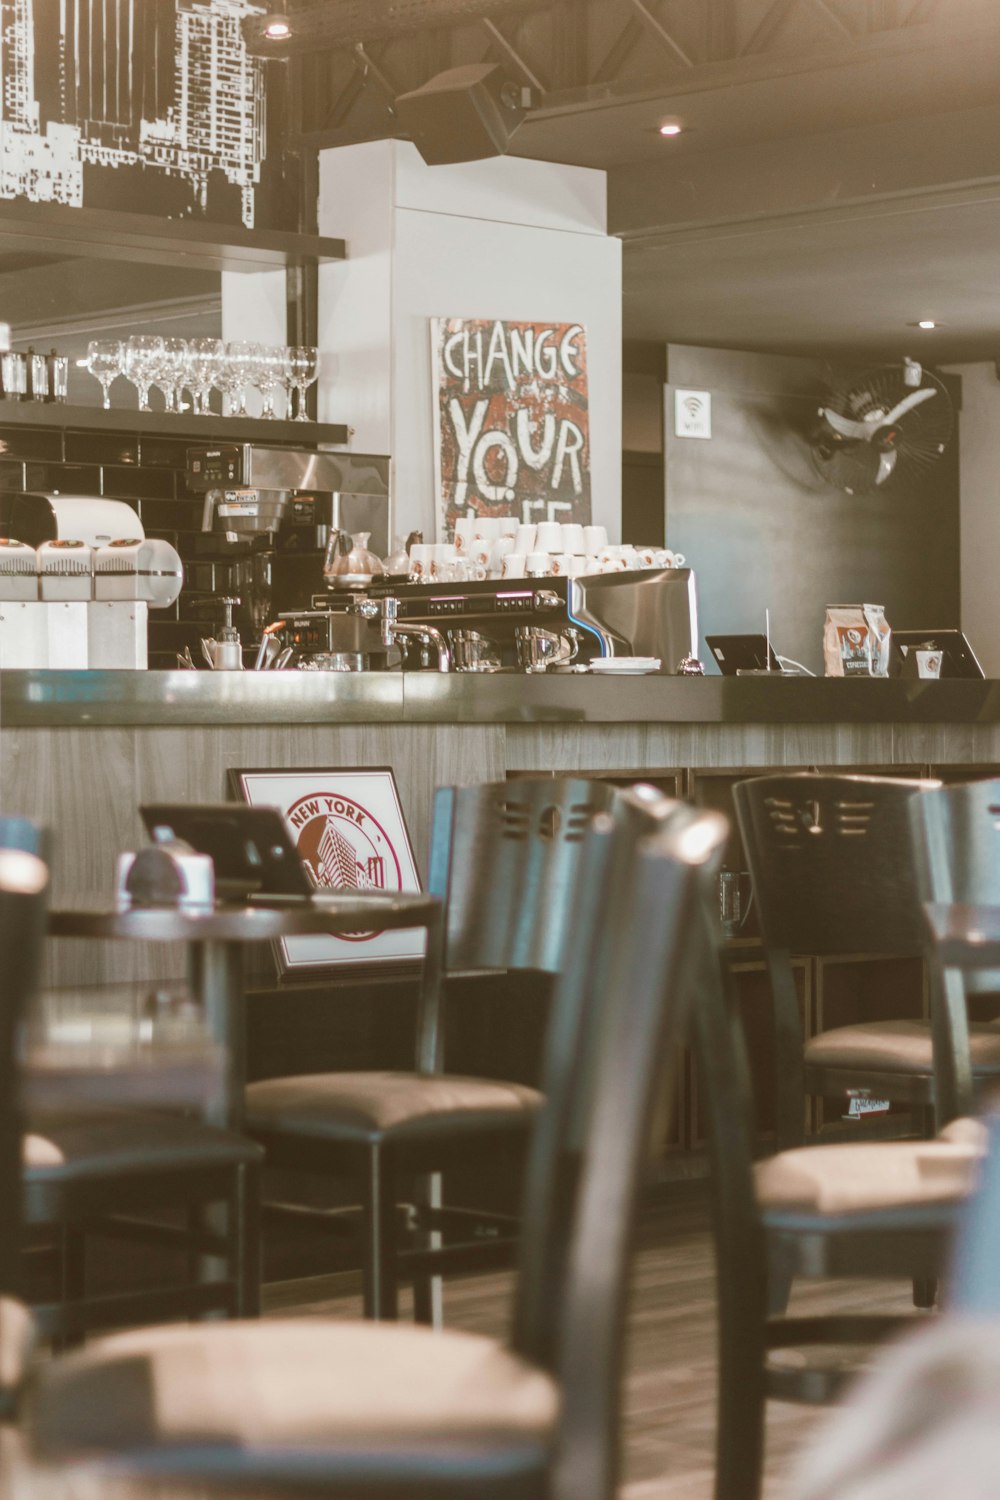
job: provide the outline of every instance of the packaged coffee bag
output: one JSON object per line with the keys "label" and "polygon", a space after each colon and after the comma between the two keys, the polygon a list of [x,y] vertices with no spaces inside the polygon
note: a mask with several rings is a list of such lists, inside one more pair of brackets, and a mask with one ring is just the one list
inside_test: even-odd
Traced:
{"label": "packaged coffee bag", "polygon": [[881,605],[865,604],[827,607],[824,628],[824,665],[826,676],[888,676],[891,632]]}

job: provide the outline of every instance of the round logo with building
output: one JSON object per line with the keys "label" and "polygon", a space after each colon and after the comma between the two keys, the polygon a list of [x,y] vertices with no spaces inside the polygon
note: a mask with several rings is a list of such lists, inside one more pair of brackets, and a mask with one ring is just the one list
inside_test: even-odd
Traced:
{"label": "round logo with building", "polygon": [[[299,854],[317,887],[324,890],[349,892],[382,891],[398,893],[402,886],[402,870],[396,851],[386,831],[372,814],[358,801],[338,794],[315,793],[298,798],[289,808],[286,816],[293,830]],[[367,942],[378,936],[379,931],[337,934],[347,942]]]}

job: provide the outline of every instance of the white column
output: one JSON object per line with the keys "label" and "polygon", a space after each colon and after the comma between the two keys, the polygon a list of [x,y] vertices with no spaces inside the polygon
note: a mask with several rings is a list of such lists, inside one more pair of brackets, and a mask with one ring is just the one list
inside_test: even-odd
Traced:
{"label": "white column", "polygon": [[382,141],[323,152],[320,163],[319,232],[347,238],[348,260],[320,269],[320,345],[325,357],[320,392],[321,414],[352,426],[351,448],[392,454],[396,531],[420,527],[429,539],[436,533],[430,319],[448,317],[582,323],[587,335],[593,520],[619,536],[621,507],[621,245],[606,234],[606,181],[604,172],[509,157],[445,167],[428,167],[410,142]]}

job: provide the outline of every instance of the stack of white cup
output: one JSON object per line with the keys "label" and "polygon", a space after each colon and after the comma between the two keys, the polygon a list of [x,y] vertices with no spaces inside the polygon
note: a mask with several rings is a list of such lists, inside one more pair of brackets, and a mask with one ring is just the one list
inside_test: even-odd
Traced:
{"label": "stack of white cup", "polygon": [[410,577],[421,582],[453,582],[482,579],[559,576],[576,576],[652,568],[684,567],[684,557],[663,548],[608,544],[607,530],[603,526],[545,521],[523,525],[513,516],[500,517],[463,517],[456,520],[453,544],[414,544],[410,552]]}

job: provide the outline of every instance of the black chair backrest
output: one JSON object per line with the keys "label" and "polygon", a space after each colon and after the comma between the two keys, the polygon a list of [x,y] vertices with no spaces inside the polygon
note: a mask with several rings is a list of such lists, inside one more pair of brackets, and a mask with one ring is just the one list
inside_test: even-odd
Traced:
{"label": "black chair backrest", "polygon": [[625,1298],[631,1235],[656,1096],[670,1075],[667,1044],[681,1045],[691,991],[687,969],[701,931],[700,915],[714,881],[728,829],[724,818],[652,796],[627,799],[623,818],[600,817],[588,837],[577,886],[571,953],[557,986],[544,1081],[546,1101],[535,1135],[526,1181],[520,1268],[515,1305],[513,1346],[559,1374],[563,1399],[555,1493],[579,1500],[601,1500],[614,1494]]}
{"label": "black chair backrest", "polygon": [[612,809],[618,794],[609,782],[549,777],[437,790],[435,799],[428,886],[446,905],[446,967],[450,970],[508,968],[558,973],[562,965],[567,937],[573,922],[574,885],[586,831],[595,814]]}
{"label": "black chair backrest", "polygon": [[20,1036],[27,1006],[37,982],[45,924],[45,903],[49,870],[38,854],[19,848],[0,848],[0,1206],[0,1295],[18,1295],[20,1280],[20,1222],[22,1130],[19,1077]]}
{"label": "black chair backrest", "polygon": [[823,956],[847,953],[921,954],[925,939],[908,813],[911,798],[941,783],[890,778],[804,773],[756,778],[736,784],[734,795],[763,941],[768,948]]}

